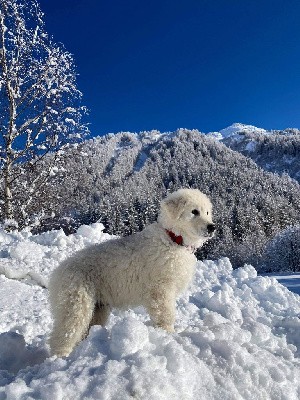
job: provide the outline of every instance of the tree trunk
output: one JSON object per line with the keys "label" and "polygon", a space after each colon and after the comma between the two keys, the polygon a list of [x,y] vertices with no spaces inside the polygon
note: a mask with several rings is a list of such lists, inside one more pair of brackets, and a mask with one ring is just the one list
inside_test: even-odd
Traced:
{"label": "tree trunk", "polygon": [[13,160],[12,151],[12,146],[14,135],[13,130],[15,126],[16,112],[16,107],[13,87],[10,79],[9,70],[9,64],[7,58],[7,52],[5,38],[6,27],[5,24],[5,17],[8,12],[5,2],[2,2],[3,11],[1,14],[0,22],[1,32],[1,44],[2,48],[1,57],[2,72],[5,89],[7,96],[9,108],[9,121],[6,135],[4,135],[6,151],[6,157],[4,171],[4,218],[6,221],[6,229],[10,231],[15,228],[13,221],[14,218],[12,202],[11,182],[11,173]]}
{"label": "tree trunk", "polygon": [[6,228],[9,232],[10,231],[14,228],[14,222],[13,224],[14,216],[12,204],[12,196],[10,184],[11,180],[11,164],[7,164],[4,170],[4,218],[6,221]]}

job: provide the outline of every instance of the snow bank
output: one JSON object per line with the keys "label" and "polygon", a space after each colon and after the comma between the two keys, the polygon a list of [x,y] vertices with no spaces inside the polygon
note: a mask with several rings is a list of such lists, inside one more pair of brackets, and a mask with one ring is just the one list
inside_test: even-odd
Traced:
{"label": "snow bank", "polygon": [[24,231],[22,232],[6,233],[0,229],[0,273],[11,279],[32,279],[43,285],[47,286],[47,279],[51,271],[62,261],[76,251],[80,250],[86,246],[101,242],[112,238],[111,236],[103,232],[104,226],[99,223],[95,223],[88,226],[84,225],[80,227],[74,235],[66,236],[63,230],[47,232],[39,235],[33,235],[29,232]]}
{"label": "snow bank", "polygon": [[262,275],[265,276],[270,276],[270,275],[286,287],[293,292],[298,294],[299,296],[300,294],[300,274],[298,273],[276,273],[270,274],[266,273]]}
{"label": "snow bank", "polygon": [[100,325],[92,328],[87,338],[66,358],[49,358],[46,342],[52,323],[47,300],[47,289],[43,288],[26,272],[34,272],[43,278],[63,259],[76,250],[93,243],[108,239],[100,223],[88,227],[81,227],[77,233],[66,237],[61,230],[33,237],[27,233],[9,234],[1,232],[0,271],[17,271],[23,277],[22,281],[9,279],[8,274],[0,275],[0,399],[39,399],[43,400],[82,399],[120,399],[179,400],[274,399],[297,400],[300,396],[300,319],[300,297],[290,292],[273,278],[257,276],[253,267],[247,266],[233,271],[229,259],[214,261],[198,262],[195,278],[189,290],[178,300],[177,309],[176,333],[171,335],[152,326],[147,315],[142,308],[124,312],[114,311],[105,330]]}

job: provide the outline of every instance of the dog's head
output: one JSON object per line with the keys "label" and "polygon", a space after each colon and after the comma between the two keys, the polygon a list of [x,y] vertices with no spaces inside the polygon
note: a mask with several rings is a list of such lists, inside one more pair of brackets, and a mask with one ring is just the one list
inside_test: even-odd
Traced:
{"label": "dog's head", "polygon": [[161,202],[161,207],[158,222],[163,228],[173,232],[178,235],[182,236],[184,244],[188,246],[200,247],[208,240],[214,236],[215,226],[212,220],[212,205],[208,197],[197,189],[181,189],[170,194]]}

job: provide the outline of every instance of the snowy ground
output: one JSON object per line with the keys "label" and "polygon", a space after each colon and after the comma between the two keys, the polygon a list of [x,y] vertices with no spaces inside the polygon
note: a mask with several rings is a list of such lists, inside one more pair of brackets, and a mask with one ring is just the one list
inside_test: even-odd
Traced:
{"label": "snowy ground", "polygon": [[299,273],[295,273],[287,274],[282,273],[280,274],[264,274],[264,276],[275,277],[278,281],[280,283],[286,287],[291,291],[300,295],[300,275]]}
{"label": "snowy ground", "polygon": [[195,279],[188,292],[178,300],[176,333],[171,335],[152,327],[142,308],[124,312],[114,312],[106,329],[94,327],[87,338],[74,351],[68,358],[50,358],[46,341],[52,325],[47,299],[47,289],[40,286],[47,284],[48,275],[59,262],[73,252],[89,244],[109,239],[99,223],[88,227],[82,226],[76,234],[66,237],[62,231],[33,236],[24,232],[10,235],[0,231],[0,400],[28,399],[63,400],[86,399],[195,400],[276,399],[295,400],[300,398],[300,297],[281,285],[275,278],[258,276],[250,265],[233,271],[228,259],[198,263]]}

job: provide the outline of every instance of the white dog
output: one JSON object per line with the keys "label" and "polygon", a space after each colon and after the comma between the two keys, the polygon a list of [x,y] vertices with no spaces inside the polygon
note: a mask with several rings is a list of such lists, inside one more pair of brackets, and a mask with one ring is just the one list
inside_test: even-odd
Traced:
{"label": "white dog", "polygon": [[122,308],[144,305],[154,324],[170,332],[174,331],[176,297],[187,287],[193,275],[196,259],[193,252],[214,234],[215,226],[212,222],[212,206],[208,196],[195,189],[180,189],[162,201],[158,221],[140,232],[130,236],[112,240],[83,249],[62,263],[52,274],[49,285],[50,302],[54,319],[54,327],[49,341],[52,354],[65,357],[85,335],[91,325],[98,324],[104,326],[113,307]]}

